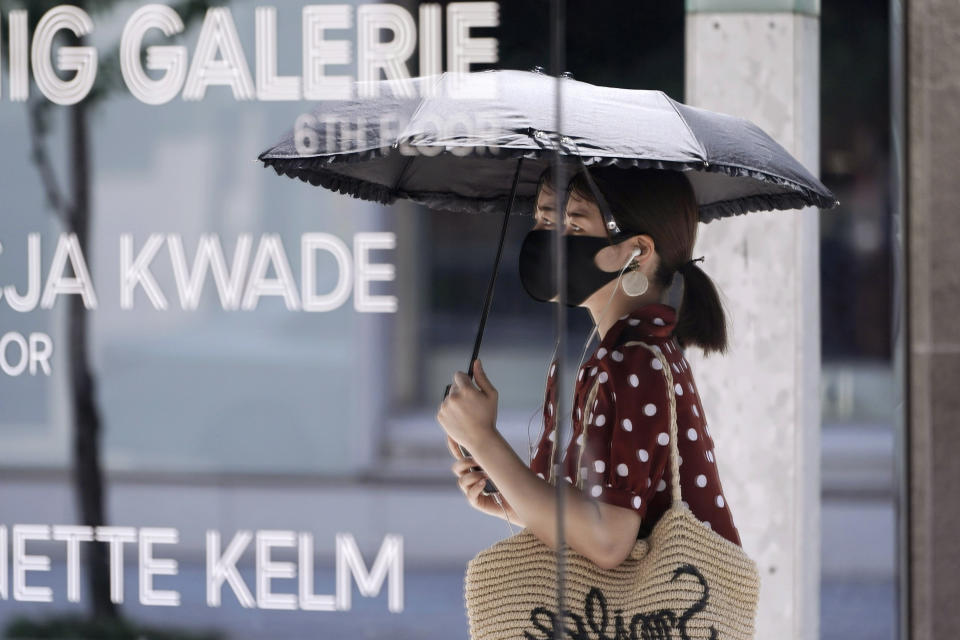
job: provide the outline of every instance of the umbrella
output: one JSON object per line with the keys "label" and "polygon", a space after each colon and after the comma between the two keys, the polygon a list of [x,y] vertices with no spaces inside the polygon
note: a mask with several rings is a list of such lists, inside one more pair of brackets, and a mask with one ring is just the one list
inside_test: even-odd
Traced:
{"label": "umbrella", "polygon": [[[257,158],[280,174],[358,198],[388,204],[401,197],[432,208],[475,213],[503,213],[500,239],[467,374],[479,352],[510,211],[531,212],[539,177],[556,152],[582,168],[601,209],[611,243],[631,235],[620,229],[589,173],[589,166],[616,166],[623,169],[652,168],[685,171],[696,195],[701,223],[760,210],[790,210],[810,206],[826,209],[839,204],[834,195],[769,135],[747,120],[678,103],[662,92],[597,86],[566,77],[561,80],[537,71],[493,70],[471,73],[445,73],[402,80],[386,80],[353,83],[355,99],[323,101],[309,114],[303,114],[281,140]],[[562,82],[562,122],[558,127],[555,97],[558,82]]]}
{"label": "umbrella", "polygon": [[355,83],[355,100],[322,102],[311,114],[307,114],[274,146],[260,154],[259,160],[279,173],[352,196],[387,204],[402,197],[432,208],[466,212],[504,212],[516,166],[504,160],[525,158],[516,193],[517,211],[530,212],[538,178],[555,148],[587,165],[615,165],[622,168],[652,168],[685,170],[696,194],[702,222],[751,211],[795,209],[810,206],[829,209],[838,204],[833,194],[763,130],[744,119],[685,105],[658,91],[600,87],[568,78],[563,81],[563,131],[556,132],[555,78],[542,73],[513,70],[493,70],[466,74],[449,72],[407,80]]}
{"label": "umbrella", "polygon": [[789,210],[810,206],[827,209],[839,204],[834,195],[769,135],[748,120],[678,103],[662,92],[597,86],[568,77],[562,78],[563,122],[558,132],[554,97],[558,80],[539,71],[493,70],[471,73],[450,72],[407,79],[354,82],[355,99],[322,101],[311,113],[303,114],[281,140],[257,158],[278,173],[357,198],[388,204],[401,197],[432,208],[463,212],[504,212],[500,240],[468,373],[479,350],[510,211],[531,212],[538,179],[556,151],[582,167],[602,212],[612,242],[624,237],[588,172],[590,166],[684,170],[696,194],[701,222],[762,210]]}

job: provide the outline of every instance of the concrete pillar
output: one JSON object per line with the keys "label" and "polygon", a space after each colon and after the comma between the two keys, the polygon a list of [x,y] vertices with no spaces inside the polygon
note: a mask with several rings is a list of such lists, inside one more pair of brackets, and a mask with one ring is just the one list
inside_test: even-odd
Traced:
{"label": "concrete pillar", "polygon": [[907,388],[909,511],[900,513],[908,536],[909,636],[912,640],[929,640],[954,637],[960,624],[960,609],[955,604],[960,591],[960,544],[956,543],[960,526],[960,393],[960,322],[960,227],[957,212],[960,189],[956,174],[960,153],[960,132],[957,128],[960,108],[960,3],[931,0],[910,0],[906,13],[906,120],[907,236],[906,249],[908,300],[907,339]]}
{"label": "concrete pillar", "polygon": [[[818,210],[798,211],[757,212],[701,225],[694,256],[705,255],[704,269],[716,282],[726,307],[731,350],[727,356],[704,358],[698,349],[689,354],[701,389],[724,489],[746,552],[758,562],[762,582],[756,631],[756,638],[819,639],[820,513],[820,342]],[[819,174],[819,2],[812,0],[687,0],[685,103],[750,119],[785,147],[815,175]]]}

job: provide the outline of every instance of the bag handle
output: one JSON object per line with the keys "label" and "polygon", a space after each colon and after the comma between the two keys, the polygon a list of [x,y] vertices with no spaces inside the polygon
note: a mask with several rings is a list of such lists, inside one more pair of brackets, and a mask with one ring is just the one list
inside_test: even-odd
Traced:
{"label": "bag handle", "polygon": [[677,422],[676,397],[672,375],[669,364],[659,347],[653,346],[641,341],[629,341],[622,346],[640,345],[644,347],[656,356],[661,362],[661,368],[666,379],[667,392],[670,415],[670,423],[669,427],[670,433],[670,460],[669,465],[671,473],[671,489],[672,507],[680,504],[682,500],[679,473],[679,457],[678,438],[679,430]]}

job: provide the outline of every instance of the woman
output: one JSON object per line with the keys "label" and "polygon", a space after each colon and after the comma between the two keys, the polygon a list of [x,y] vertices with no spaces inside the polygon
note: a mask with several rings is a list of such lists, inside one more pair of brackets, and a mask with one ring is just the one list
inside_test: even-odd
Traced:
{"label": "woman", "polygon": [[[573,433],[562,455],[566,544],[604,569],[616,567],[629,555],[637,539],[646,536],[669,506],[669,401],[661,363],[639,341],[660,349],[672,369],[678,423],[681,489],[687,505],[699,520],[739,546],[741,542],[719,480],[714,447],[693,377],[682,350],[692,344],[706,352],[726,352],[725,316],[716,290],[708,276],[690,259],[698,224],[697,204],[690,184],[682,173],[662,170],[625,171],[611,166],[590,171],[619,226],[634,235],[616,245],[608,245],[601,212],[581,172],[570,181],[564,214],[569,282],[568,302],[589,309],[601,342],[577,375],[572,417]],[[473,455],[456,461],[452,468],[473,507],[526,527],[547,545],[556,550],[556,506],[553,461],[558,453],[554,420],[556,359],[548,370],[544,411],[544,431],[528,467],[496,430],[497,392],[477,360],[473,384],[464,372],[456,372],[452,389],[436,414],[456,458],[458,442]],[[536,202],[536,224],[524,243],[527,257],[538,254],[534,245],[545,245],[556,221],[553,210],[554,190],[549,171],[541,179]],[[525,287],[536,296],[544,281],[533,271],[549,269],[549,260],[534,258],[521,263]],[[679,312],[663,302],[676,273],[683,276],[684,290]],[[481,492],[488,476],[500,490],[503,506]]]}

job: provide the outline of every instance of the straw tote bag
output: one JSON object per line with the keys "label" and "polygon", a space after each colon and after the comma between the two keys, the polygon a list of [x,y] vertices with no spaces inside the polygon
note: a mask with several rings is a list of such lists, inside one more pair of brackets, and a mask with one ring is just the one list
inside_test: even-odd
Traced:
{"label": "straw tote bag", "polygon": [[630,555],[617,568],[604,569],[566,545],[564,559],[564,609],[562,617],[557,612],[557,569],[555,552],[526,528],[478,553],[467,565],[464,591],[471,640],[553,640],[555,628],[562,625],[561,636],[577,640],[634,640],[659,639],[752,640],[760,583],[757,565],[740,547],[704,525],[682,502],[678,466],[676,400],[670,368],[660,348],[635,340],[626,344],[641,345],[660,358],[669,393],[671,505],[646,538],[638,539]]}

